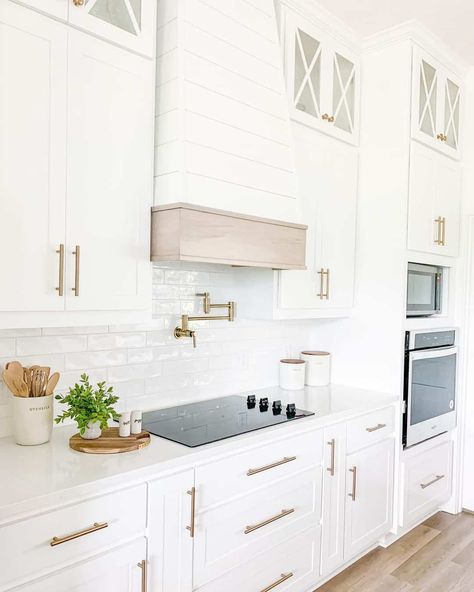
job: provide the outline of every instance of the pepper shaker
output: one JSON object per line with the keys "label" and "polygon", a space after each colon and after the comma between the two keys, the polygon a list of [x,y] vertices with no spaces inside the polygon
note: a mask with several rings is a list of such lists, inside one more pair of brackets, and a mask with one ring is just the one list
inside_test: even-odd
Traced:
{"label": "pepper shaker", "polygon": [[130,436],[130,432],[131,430],[130,426],[131,420],[131,413],[129,412],[122,412],[119,417],[119,436],[122,437],[126,437]]}
{"label": "pepper shaker", "polygon": [[140,434],[142,431],[142,411],[140,410],[133,410],[131,413],[131,434]]}

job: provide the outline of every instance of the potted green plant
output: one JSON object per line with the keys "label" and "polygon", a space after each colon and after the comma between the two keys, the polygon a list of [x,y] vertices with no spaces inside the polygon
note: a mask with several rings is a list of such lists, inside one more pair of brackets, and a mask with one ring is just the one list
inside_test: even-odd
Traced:
{"label": "potted green plant", "polygon": [[81,437],[85,439],[95,439],[100,437],[103,429],[107,428],[109,419],[117,419],[118,415],[113,407],[120,397],[113,396],[113,387],[106,387],[106,382],[99,382],[96,389],[90,384],[88,375],[82,373],[79,383],[70,388],[68,394],[62,396],[57,394],[55,399],[67,406],[66,410],[55,418],[55,422],[58,424],[69,418],[74,420],[77,424]]}

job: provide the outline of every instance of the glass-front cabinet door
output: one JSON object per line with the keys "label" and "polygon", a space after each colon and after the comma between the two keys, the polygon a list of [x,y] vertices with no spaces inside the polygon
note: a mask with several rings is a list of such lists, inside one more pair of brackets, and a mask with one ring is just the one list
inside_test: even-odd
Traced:
{"label": "glass-front cabinet door", "polygon": [[359,63],[357,58],[344,47],[339,47],[328,35],[314,27],[286,7],[283,11],[285,55],[285,69],[290,107],[290,116],[295,120],[353,144],[358,144],[359,100]]}
{"label": "glass-front cabinet door", "polygon": [[412,128],[412,137],[438,150],[455,158],[459,158],[460,142],[461,85],[454,75],[427,53],[415,46],[413,52],[413,69]]}
{"label": "glass-front cabinet door", "polygon": [[69,22],[74,25],[134,51],[152,57],[154,53],[154,33],[156,14],[156,0],[68,0],[70,4],[69,11]]}

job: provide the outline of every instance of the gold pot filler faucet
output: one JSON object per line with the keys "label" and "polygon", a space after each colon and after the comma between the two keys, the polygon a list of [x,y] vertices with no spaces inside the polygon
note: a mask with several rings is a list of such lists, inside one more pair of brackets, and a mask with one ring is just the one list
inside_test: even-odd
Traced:
{"label": "gold pot filler faucet", "polygon": [[[187,337],[192,338],[194,348],[196,348],[196,336],[195,331],[189,329],[189,322],[195,321],[212,320],[220,320],[235,321],[235,302],[231,301],[223,304],[212,304],[209,291],[203,293],[197,293],[196,296],[203,298],[203,309],[206,316],[195,316],[181,315],[181,327],[177,326],[174,331],[175,338]],[[227,308],[227,315],[209,316],[212,308]]]}

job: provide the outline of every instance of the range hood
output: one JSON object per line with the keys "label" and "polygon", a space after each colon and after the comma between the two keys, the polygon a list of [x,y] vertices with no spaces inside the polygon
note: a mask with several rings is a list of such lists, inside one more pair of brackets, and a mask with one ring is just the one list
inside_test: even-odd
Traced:
{"label": "range hood", "polygon": [[307,227],[303,225],[252,216],[184,203],[175,203],[152,208],[151,253],[151,261],[186,261],[216,263],[242,266],[292,270],[305,269],[306,232]]}

